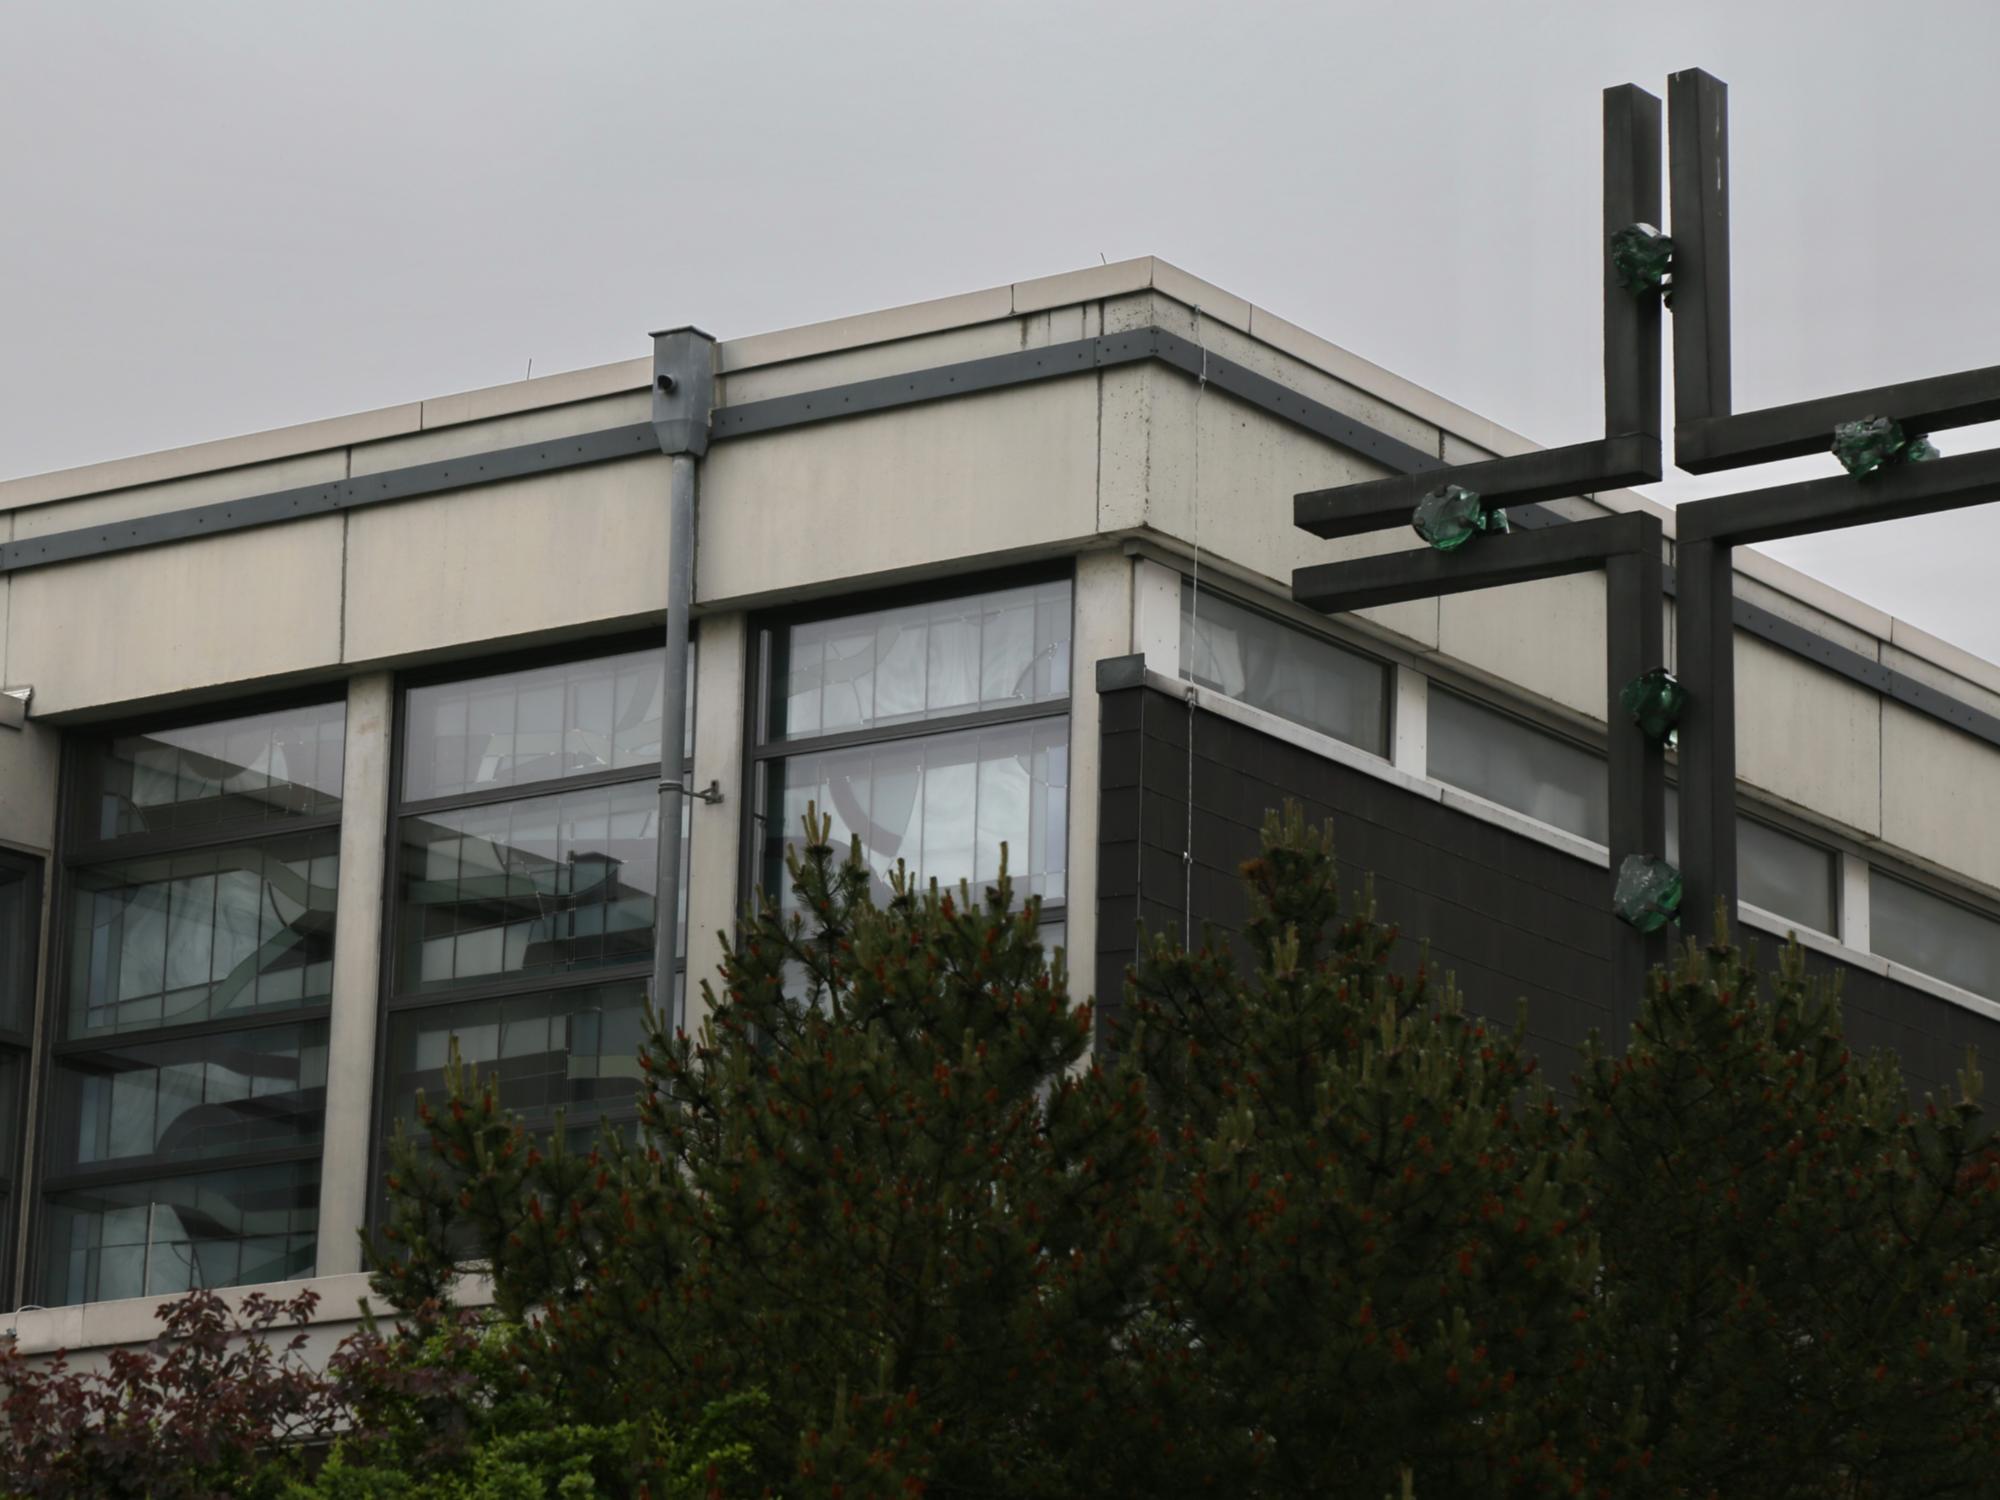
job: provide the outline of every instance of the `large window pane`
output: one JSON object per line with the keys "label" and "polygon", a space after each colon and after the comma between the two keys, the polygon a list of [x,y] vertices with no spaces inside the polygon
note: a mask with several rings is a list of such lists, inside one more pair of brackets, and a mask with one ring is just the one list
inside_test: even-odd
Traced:
{"label": "large window pane", "polygon": [[832,819],[832,840],[840,848],[859,835],[864,856],[878,877],[878,897],[887,891],[886,877],[901,859],[918,879],[935,879],[946,889],[968,880],[976,893],[998,878],[1003,843],[1017,898],[1036,894],[1054,902],[1065,898],[1069,726],[1066,719],[1051,719],[802,755],[771,764],[766,796],[764,888],[791,901],[783,853],[802,839],[802,821],[810,803]]}
{"label": "large window pane", "polygon": [[327,1068],[327,1022],[255,1029],[165,1042],[130,1044],[61,1059],[52,1076],[50,1170],[59,1173],[96,1166],[211,1159],[235,1154],[315,1145],[320,1141]]}
{"label": "large window pane", "polygon": [[0,1032],[26,1033],[32,1021],[40,915],[40,881],[38,864],[0,856]]}
{"label": "large window pane", "polygon": [[1608,843],[1607,770],[1600,754],[1433,685],[1429,694],[1428,733],[1428,775],[1597,843]]}
{"label": "large window pane", "polygon": [[1388,754],[1388,666],[1209,592],[1199,592],[1185,579],[1182,588],[1180,657],[1183,676],[1203,686],[1380,755]]}
{"label": "large window pane", "polygon": [[407,696],[402,799],[411,802],[648,764],[660,761],[663,648],[655,648],[414,689]]}
{"label": "large window pane", "polygon": [[547,975],[651,959],[656,886],[658,796],[650,781],[575,791],[406,818],[402,823],[396,984],[400,993],[430,992],[504,977]]}
{"label": "large window pane", "polygon": [[[1762,823],[1739,816],[1737,823],[1739,895],[1744,902],[1829,936],[1839,936],[1837,897],[1838,859],[1834,851]],[[1680,858],[1678,790],[1667,788],[1667,829],[1665,859],[1678,867]]]}
{"label": "large window pane", "polygon": [[316,1160],[55,1192],[47,1200],[40,1300],[50,1305],[179,1293],[198,1286],[223,1287],[310,1277],[315,1268],[319,1165]]}
{"label": "large window pane", "polygon": [[497,1077],[503,1107],[540,1118],[562,1108],[572,1117],[635,1105],[640,1086],[638,1056],[644,1033],[645,980],[634,980],[580,989],[425,1007],[392,1015],[389,1021],[388,1074],[383,1108],[388,1119],[414,1121],[419,1089],[434,1105],[446,1097],[445,1071],[454,1037],[464,1064],[477,1067],[481,1077]]}
{"label": "large window pane", "polygon": [[76,874],[70,903],[67,1033],[77,1036],[207,1020],[249,1012],[326,1003],[330,995],[338,848],[338,830],[329,829],[246,845],[184,852],[98,865]]}
{"label": "large window pane", "polygon": [[1739,895],[1742,900],[1830,936],[1838,931],[1835,896],[1837,863],[1833,852],[1757,822],[1739,818],[1737,825]]}
{"label": "large window pane", "polygon": [[102,839],[208,831],[222,827],[253,828],[295,818],[334,815],[339,811],[343,769],[344,703],[332,703],[119,737],[83,762],[79,779],[81,823],[87,837]]}
{"label": "large window pane", "polygon": [[1065,698],[1070,680],[1071,586],[1067,579],[1035,585],[800,624],[775,632],[766,739],[777,740],[845,732]]}
{"label": "large window pane", "polygon": [[1873,869],[1870,884],[1871,930],[1870,945],[1874,953],[1991,999],[2000,999],[2000,918],[1978,912]]}

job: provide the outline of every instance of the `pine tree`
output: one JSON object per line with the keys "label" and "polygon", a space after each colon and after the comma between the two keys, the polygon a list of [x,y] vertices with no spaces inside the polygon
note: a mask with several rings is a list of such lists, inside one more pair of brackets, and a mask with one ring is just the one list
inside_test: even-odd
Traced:
{"label": "pine tree", "polygon": [[448,1302],[452,1259],[469,1251],[489,1268],[498,1315],[521,1323],[528,1375],[578,1420],[617,1421],[647,1411],[684,1423],[715,1397],[755,1387],[768,1398],[773,1441],[797,1447],[766,1473],[790,1493],[1075,1495],[1146,1445],[1117,1435],[1137,1419],[1126,1334],[1141,1306],[1154,1153],[1142,1083],[1091,1065],[1092,1010],[1073,1002],[1037,936],[1038,902],[1015,910],[1005,877],[979,901],[893,879],[891,900],[878,909],[858,848],[841,859],[816,813],[790,866],[799,916],[764,903],[729,954],[698,1037],[653,1032],[643,1063],[651,1080],[637,1146],[607,1135],[587,1154],[534,1143],[499,1110],[490,1085],[461,1086],[429,1120],[432,1144],[397,1147],[395,1236],[405,1253],[382,1270],[382,1288],[405,1307]]}
{"label": "pine tree", "polygon": [[1897,1497],[1995,1494],[2000,1425],[2000,1156],[1980,1118],[1978,1074],[1969,1065],[1953,1095],[1914,1106],[1893,1060],[1857,1058],[1845,1042],[1836,994],[1804,976],[1802,952],[1793,944],[1767,985],[1725,935],[1712,947],[1687,950],[1671,977],[1657,973],[1626,1054],[1592,1050],[1571,1127],[1589,1159],[1595,1216],[1604,1253],[1593,1420],[1637,1431],[1647,1460],[1630,1494]]}
{"label": "pine tree", "polygon": [[1393,932],[1367,911],[1342,922],[1330,832],[1308,829],[1296,809],[1266,821],[1263,856],[1246,866],[1253,907],[1241,966],[1226,944],[1188,952],[1169,939],[1156,940],[1134,973],[1130,1009],[1166,1152],[1170,1244],[1155,1276],[1160,1321],[1185,1332],[1187,1398],[1209,1414],[1187,1430],[1224,1447],[1240,1478],[1218,1487],[1230,1494],[1379,1494],[1397,1492],[1409,1476],[1418,1495],[1567,1492],[1586,1470],[1573,1423],[1595,1253],[1576,1155],[1556,1139],[1552,1096],[1532,1082],[1519,1036],[1473,1018],[1421,965],[1409,980],[1391,971]]}

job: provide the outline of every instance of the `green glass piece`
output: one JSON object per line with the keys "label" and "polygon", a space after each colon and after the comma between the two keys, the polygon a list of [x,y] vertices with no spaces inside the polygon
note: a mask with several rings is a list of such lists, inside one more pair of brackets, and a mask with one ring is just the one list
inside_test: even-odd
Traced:
{"label": "green glass piece", "polygon": [[1938,451],[1925,435],[1906,435],[1898,422],[1887,417],[1871,417],[1838,425],[1835,429],[1831,451],[1851,475],[1860,476],[1892,463],[1929,461],[1939,457]]}
{"label": "green glass piece", "polygon": [[1682,895],[1682,878],[1680,872],[1665,861],[1654,856],[1634,854],[1626,857],[1620,866],[1613,894],[1614,911],[1619,918],[1643,933],[1652,933],[1665,925],[1678,911]]}
{"label": "green glass piece", "polygon": [[1663,667],[1655,667],[1628,683],[1620,692],[1620,703],[1649,741],[1662,746],[1675,743],[1677,724],[1688,700],[1686,689]]}
{"label": "green glass piece", "polygon": [[1442,551],[1454,551],[1480,532],[1490,529],[1508,530],[1503,511],[1486,512],[1478,494],[1457,485],[1446,485],[1424,494],[1412,514],[1412,528],[1431,546]]}
{"label": "green glass piece", "polygon": [[1613,268],[1624,288],[1636,296],[1662,292],[1669,287],[1674,248],[1672,239],[1650,224],[1636,223],[1614,232],[1609,243]]}

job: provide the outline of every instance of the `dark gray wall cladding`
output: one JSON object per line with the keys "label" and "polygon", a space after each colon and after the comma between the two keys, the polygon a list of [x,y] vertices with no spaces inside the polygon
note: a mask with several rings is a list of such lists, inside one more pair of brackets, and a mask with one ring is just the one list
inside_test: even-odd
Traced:
{"label": "dark gray wall cladding", "polygon": [[[1187,882],[1182,856],[1188,829],[1188,733],[1194,731],[1192,888],[1195,920],[1234,935],[1248,914],[1237,868],[1257,851],[1264,812],[1294,798],[1314,821],[1333,818],[1342,885],[1353,911],[1371,875],[1380,919],[1400,926],[1399,958],[1411,970],[1427,937],[1435,970],[1453,972],[1470,1009],[1511,1024],[1525,1000],[1529,1042],[1551,1082],[1566,1089],[1590,1030],[1607,1031],[1611,933],[1603,869],[1252,730],[1145,687],[1112,687],[1103,693],[1097,992],[1107,1019],[1116,1019],[1139,919],[1156,932],[1181,925]],[[1893,1047],[1916,1091],[1937,1087],[1953,1078],[1969,1045],[2000,1058],[2000,1023],[1820,955],[1807,955],[1814,972],[1842,972],[1848,1033],[1858,1049]],[[1779,939],[1754,934],[1765,963],[1774,961]]]}

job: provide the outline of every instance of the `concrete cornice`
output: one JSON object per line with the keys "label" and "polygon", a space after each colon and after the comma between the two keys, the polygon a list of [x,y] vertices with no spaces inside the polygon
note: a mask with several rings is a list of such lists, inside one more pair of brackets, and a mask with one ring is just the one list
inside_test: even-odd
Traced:
{"label": "concrete cornice", "polygon": [[[729,400],[726,376],[1149,291],[1202,311],[1203,315],[1333,378],[1337,378],[1484,453],[1502,456],[1533,450],[1535,443],[1157,257],[1147,256],[720,342],[716,354],[723,406]],[[646,389],[650,380],[650,360],[637,358],[333,418],[0,482],[0,511],[10,511],[376,442]],[[2000,668],[1750,549],[1738,549],[1739,572],[1988,692],[2000,692]],[[1625,490],[1593,497],[1607,510],[1655,513],[1673,536],[1673,509]]]}

